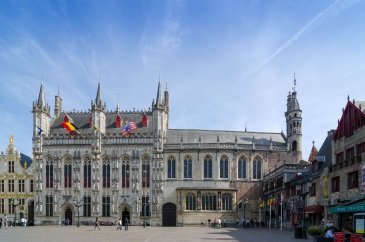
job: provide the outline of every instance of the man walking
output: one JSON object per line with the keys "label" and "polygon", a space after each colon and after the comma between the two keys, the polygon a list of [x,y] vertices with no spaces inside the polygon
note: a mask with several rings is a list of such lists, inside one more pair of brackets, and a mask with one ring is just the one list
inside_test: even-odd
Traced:
{"label": "man walking", "polygon": [[129,230],[128,229],[128,227],[129,223],[128,225],[129,222],[127,217],[125,217],[124,223],[125,227],[125,231]]}

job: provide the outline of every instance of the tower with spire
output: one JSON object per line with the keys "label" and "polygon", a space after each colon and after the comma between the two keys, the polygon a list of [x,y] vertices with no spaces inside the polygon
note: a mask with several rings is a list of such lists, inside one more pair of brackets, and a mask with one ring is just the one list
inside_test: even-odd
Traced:
{"label": "tower with spire", "polygon": [[101,84],[99,80],[99,82],[96,97],[94,101],[92,99],[91,104],[91,121],[94,126],[103,134],[105,133],[106,119],[106,105],[102,103],[101,90]]}
{"label": "tower with spire", "polygon": [[285,112],[287,131],[287,136],[288,150],[294,152],[298,160],[302,160],[302,111],[300,108],[299,103],[297,99],[297,93],[295,89],[296,85],[296,79],[294,73],[294,81],[293,92],[289,92],[287,99],[287,111]]}
{"label": "tower with spire", "polygon": [[161,82],[159,81],[156,98],[156,102],[153,102],[153,108],[152,106],[153,114],[154,131],[155,141],[155,149],[159,149],[158,150],[162,149],[163,141],[165,139],[167,130],[168,129],[169,111],[169,94],[167,89],[167,85],[166,84],[166,89],[164,93],[164,98],[162,101],[161,88]]}
{"label": "tower with spire", "polygon": [[33,124],[34,122],[33,131],[33,137],[35,137],[40,134],[39,130],[42,130],[41,134],[43,134],[48,135],[50,131],[50,123],[51,119],[50,112],[50,106],[46,103],[45,96],[44,88],[42,82],[39,93],[38,98],[37,100],[33,102],[33,106],[32,110],[33,116]]}

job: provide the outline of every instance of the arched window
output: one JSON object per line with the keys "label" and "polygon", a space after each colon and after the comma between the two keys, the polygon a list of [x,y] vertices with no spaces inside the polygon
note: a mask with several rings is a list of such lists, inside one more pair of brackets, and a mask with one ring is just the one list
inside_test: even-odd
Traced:
{"label": "arched window", "polygon": [[261,159],[259,157],[255,157],[253,163],[253,179],[261,179],[261,175],[262,163]]}
{"label": "arched window", "polygon": [[297,141],[293,141],[292,144],[292,151],[297,151]]}
{"label": "arched window", "polygon": [[143,188],[147,188],[150,187],[150,160],[148,155],[144,155],[142,158],[142,186]]}
{"label": "arched window", "polygon": [[238,177],[239,179],[243,179],[247,178],[246,172],[247,166],[246,158],[243,156],[241,156],[238,161]]}
{"label": "arched window", "polygon": [[188,179],[192,178],[192,158],[189,156],[187,156],[184,160],[184,178],[190,178]]}
{"label": "arched window", "polygon": [[193,194],[187,194],[186,197],[186,210],[196,210],[196,196]]}
{"label": "arched window", "polygon": [[109,157],[105,156],[103,160],[102,172],[103,176],[103,188],[110,188],[110,161]]}
{"label": "arched window", "polygon": [[71,185],[72,177],[72,170],[71,159],[70,157],[66,157],[64,161],[64,187],[67,188],[71,188],[72,184]]}
{"label": "arched window", "polygon": [[228,193],[226,193],[222,195],[222,210],[232,210],[232,195]]}
{"label": "arched window", "polygon": [[122,159],[122,188],[129,188],[130,169],[130,160],[128,156],[124,156]]}
{"label": "arched window", "polygon": [[202,210],[216,210],[216,195],[212,194],[203,194],[202,197]]}
{"label": "arched window", "polygon": [[91,186],[91,161],[90,157],[85,157],[84,160],[84,170],[83,174],[84,178],[84,188],[90,188]]}
{"label": "arched window", "polygon": [[204,162],[204,178],[207,179],[211,179],[212,177],[212,157],[208,155],[208,156],[205,157]]}
{"label": "arched window", "polygon": [[220,162],[220,178],[228,178],[228,160],[227,156],[222,156]]}
{"label": "arched window", "polygon": [[53,159],[51,157],[47,157],[46,162],[46,188],[53,188]]}
{"label": "arched window", "polygon": [[167,178],[173,179],[171,178],[176,178],[176,161],[175,157],[171,156],[170,156],[168,160],[168,165]]}

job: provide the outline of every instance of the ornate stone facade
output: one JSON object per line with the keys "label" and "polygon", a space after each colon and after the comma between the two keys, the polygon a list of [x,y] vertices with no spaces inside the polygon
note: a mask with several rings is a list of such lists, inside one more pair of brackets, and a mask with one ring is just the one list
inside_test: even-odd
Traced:
{"label": "ornate stone facade", "polygon": [[[284,163],[298,163],[301,159],[301,113],[295,91],[288,96],[286,117],[287,123],[287,134],[270,132],[224,131],[169,129],[169,93],[166,89],[162,95],[159,83],[156,99],[147,111],[120,111],[118,105],[115,111],[106,111],[106,105],[102,103],[100,83],[96,97],[91,103],[91,111],[81,112],[62,112],[62,99],[58,94],[55,99],[54,117],[51,117],[50,108],[45,100],[45,94],[42,85],[38,99],[33,104],[34,129],[33,134],[33,152],[35,164],[36,190],[35,194],[36,224],[55,224],[63,220],[76,221],[79,213],[81,223],[92,222],[97,216],[102,221],[114,222],[119,218],[128,217],[132,225],[147,223],[154,225],[173,226],[206,223],[208,219],[212,220],[216,217],[226,218],[227,221],[236,221],[236,217],[242,217],[245,211],[249,217],[258,217],[258,201],[264,174]],[[133,121],[138,128],[126,136],[121,134],[125,125]],[[62,127],[69,122],[76,129],[70,133]],[[242,201],[247,198],[248,204],[243,212]],[[81,203],[79,211],[77,205]]]}
{"label": "ornate stone facade", "polygon": [[34,179],[33,174],[33,167],[31,158],[17,151],[14,142],[13,135],[10,135],[9,144],[5,152],[1,152],[0,159],[0,217],[3,218],[7,216],[10,222],[18,221],[19,222],[21,218],[26,218],[29,223],[33,223],[34,215],[33,206],[34,208],[33,189],[33,183]]}

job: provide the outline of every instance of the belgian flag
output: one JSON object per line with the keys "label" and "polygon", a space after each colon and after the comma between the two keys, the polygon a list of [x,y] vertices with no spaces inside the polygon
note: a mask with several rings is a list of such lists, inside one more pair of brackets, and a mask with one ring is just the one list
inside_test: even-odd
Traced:
{"label": "belgian flag", "polygon": [[64,128],[69,132],[69,134],[73,135],[77,134],[77,132],[78,128],[74,124],[67,120],[66,122],[66,120],[60,125]]}

